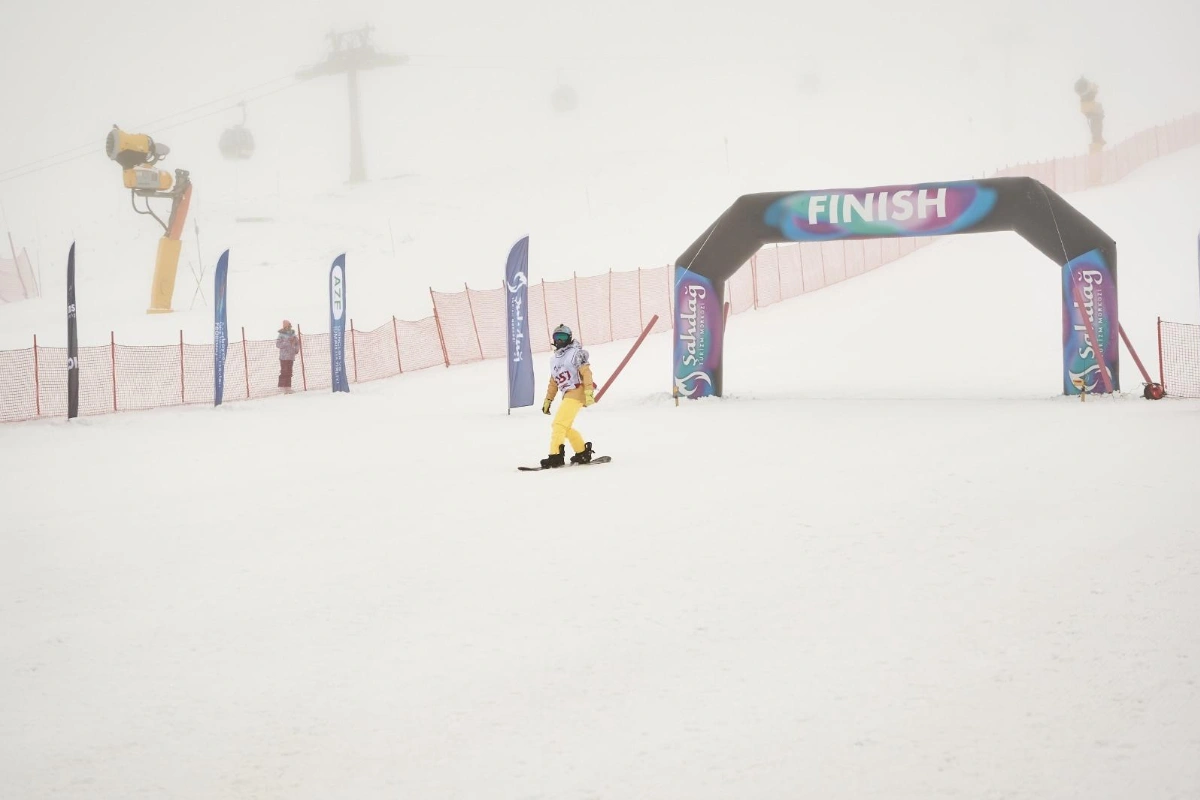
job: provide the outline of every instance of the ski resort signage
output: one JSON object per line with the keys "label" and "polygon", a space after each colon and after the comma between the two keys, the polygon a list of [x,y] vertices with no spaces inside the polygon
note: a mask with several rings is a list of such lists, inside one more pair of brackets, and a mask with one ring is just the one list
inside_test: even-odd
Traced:
{"label": "ski resort signage", "polygon": [[346,286],[345,253],[335,259],[331,267],[329,281],[331,380],[331,392],[350,392],[345,363]]}
{"label": "ski resort signage", "polygon": [[[698,333],[703,313],[705,339],[685,340],[692,323],[692,299],[701,305],[700,291],[719,308],[726,281],[764,245],[791,242],[815,242],[870,238],[936,236],[1013,230],[1064,270],[1063,316],[1064,320],[1063,361],[1064,394],[1105,390],[1103,385],[1092,388],[1100,369],[1094,357],[1099,353],[1112,377],[1112,391],[1119,391],[1117,358],[1116,245],[1112,238],[1047,186],[1032,178],[1019,177],[906,185],[761,193],[741,196],[695,239],[675,261],[676,336],[673,379],[680,394],[689,397],[723,394],[722,337],[721,315],[706,308],[694,316]],[[1079,321],[1071,281],[1081,284],[1090,317],[1097,325],[1098,350],[1091,350],[1074,324]],[[703,366],[685,362],[698,359],[703,340]],[[687,292],[697,286],[695,298]]]}
{"label": "ski resort signage", "polygon": [[[1071,260],[1063,270],[1063,332],[1064,394],[1077,394],[1082,390],[1089,394],[1103,391],[1102,367],[1107,369],[1115,386],[1117,381],[1118,337],[1116,318],[1117,301],[1115,283],[1112,274],[1099,251],[1093,251]],[[1083,307],[1079,305],[1072,284],[1078,288]],[[1089,326],[1095,333],[1096,342],[1091,341],[1088,331]]]}
{"label": "ski resort signage", "polygon": [[75,244],[73,241],[68,255],[67,278],[67,354],[68,420],[78,417],[79,395],[79,367],[75,271]]}
{"label": "ski resort signage", "polygon": [[228,347],[227,292],[227,283],[229,250],[225,250],[220,257],[216,269],[214,279],[214,352],[213,356],[214,372],[214,407],[222,404],[225,379],[225,365]]}
{"label": "ski resort signage", "polygon": [[507,320],[508,409],[530,406],[534,404],[535,384],[534,370],[531,355],[528,306],[528,254],[529,238],[527,235],[512,246],[507,260],[505,277]]}
{"label": "ski resort signage", "polygon": [[971,184],[895,187],[837,192],[801,192],[785,196],[771,204],[765,214],[765,223],[779,229],[786,239],[796,241],[819,241],[850,238],[946,235],[971,227],[992,211],[996,202],[995,190]]}
{"label": "ski resort signage", "polygon": [[677,267],[675,273],[674,361],[675,365],[674,382],[676,393],[683,397],[696,398],[714,394],[716,366],[720,363],[720,353],[723,336],[722,327],[723,323],[721,296],[708,278]]}

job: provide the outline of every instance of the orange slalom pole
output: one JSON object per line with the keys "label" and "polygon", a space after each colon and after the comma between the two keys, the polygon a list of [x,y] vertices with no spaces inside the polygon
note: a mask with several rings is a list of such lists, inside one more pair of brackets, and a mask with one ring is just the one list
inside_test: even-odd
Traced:
{"label": "orange slalom pole", "polygon": [[656,323],[659,317],[656,313],[643,330],[634,344],[631,349],[620,363],[610,378],[606,383],[597,393],[594,401],[599,402],[602,397],[613,383],[636,351],[640,346],[652,328]]}
{"label": "orange slalom pole", "polygon": [[1124,343],[1127,349],[1132,356],[1146,383],[1151,384],[1153,382],[1144,366],[1133,347],[1123,328],[1119,322],[1118,327],[1118,331],[1121,339]]}

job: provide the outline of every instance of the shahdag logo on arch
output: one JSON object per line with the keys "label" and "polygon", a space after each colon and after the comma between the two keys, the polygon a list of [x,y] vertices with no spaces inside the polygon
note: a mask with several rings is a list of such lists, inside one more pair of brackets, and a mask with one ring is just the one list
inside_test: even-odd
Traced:
{"label": "shahdag logo on arch", "polygon": [[946,235],[970,229],[989,215],[997,203],[997,190],[968,181],[942,184],[879,187],[867,189],[800,192],[779,199],[768,207],[763,221],[793,241],[819,241],[871,237],[894,237]]}
{"label": "shahdag logo on arch", "polygon": [[715,388],[715,372],[720,362],[721,332],[720,328],[723,323],[723,309],[720,297],[709,279],[686,268],[676,266],[674,374],[675,387],[681,396],[692,398],[711,396]]}
{"label": "shahdag logo on arch", "polygon": [[[1117,315],[1117,290],[1112,271],[1101,252],[1096,249],[1072,259],[1063,270],[1063,304],[1064,394],[1071,395],[1085,391],[1092,394],[1102,389],[1101,364],[1108,371],[1115,387],[1119,381]],[[1075,298],[1072,282],[1078,285],[1083,303],[1081,308]],[[1087,331],[1089,323],[1095,333],[1097,341],[1092,343]]]}

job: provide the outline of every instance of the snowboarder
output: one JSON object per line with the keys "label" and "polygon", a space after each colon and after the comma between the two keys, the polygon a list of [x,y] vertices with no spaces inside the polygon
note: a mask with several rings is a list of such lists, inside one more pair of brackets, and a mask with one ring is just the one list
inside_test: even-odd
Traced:
{"label": "snowboarder", "polygon": [[587,351],[573,337],[572,331],[565,325],[559,325],[553,332],[552,338],[555,349],[551,359],[551,374],[542,411],[549,416],[554,399],[561,390],[563,399],[553,421],[549,456],[541,460],[541,468],[565,467],[565,439],[571,444],[574,454],[570,460],[573,464],[586,464],[592,461],[593,451],[592,442],[585,442],[581,434],[572,427],[575,418],[581,408],[594,404],[595,386],[592,375]]}

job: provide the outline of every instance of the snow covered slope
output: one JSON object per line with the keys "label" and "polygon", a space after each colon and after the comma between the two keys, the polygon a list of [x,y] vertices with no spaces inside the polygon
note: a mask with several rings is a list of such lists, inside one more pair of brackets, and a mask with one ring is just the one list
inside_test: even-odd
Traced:
{"label": "snow covered slope", "polygon": [[[332,394],[3,426],[0,552],[0,797],[25,798],[731,798],[1188,798],[1200,795],[1200,503],[1196,500],[1200,406],[1189,401],[1059,397],[1059,303],[1055,267],[1014,236],[951,239],[860,279],[730,321],[725,398],[673,404],[669,397],[669,337],[653,336],[601,403],[583,413],[578,426],[612,464],[525,475],[514,470],[545,452],[549,420],[532,407],[505,415],[503,363],[433,369]],[[1194,318],[1197,153],[1180,153],[1112,188],[1078,197],[1078,205],[1118,239],[1124,324],[1147,356],[1153,313]],[[592,348],[597,375],[605,381],[629,343]],[[1137,389],[1136,370],[1124,357],[1125,388]]]}

